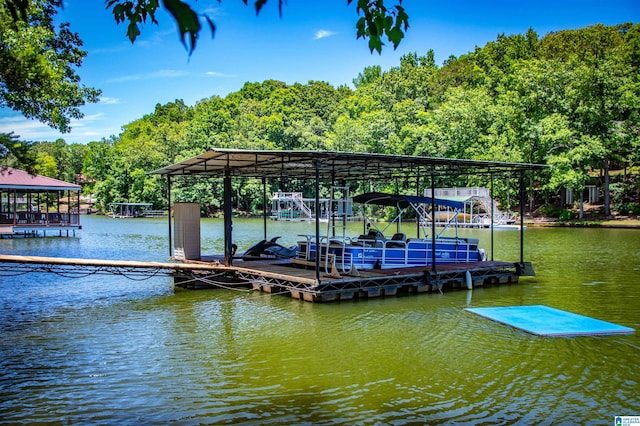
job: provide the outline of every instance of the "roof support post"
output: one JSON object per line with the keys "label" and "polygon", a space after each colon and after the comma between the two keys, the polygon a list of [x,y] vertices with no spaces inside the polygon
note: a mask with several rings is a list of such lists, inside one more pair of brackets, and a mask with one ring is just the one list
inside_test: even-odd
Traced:
{"label": "roof support post", "polygon": [[172,230],[171,204],[171,175],[167,174],[167,186],[168,220],[168,227],[169,249],[169,257],[173,256]]}
{"label": "roof support post", "polygon": [[321,281],[320,276],[320,258],[321,254],[320,239],[320,197],[319,199],[320,187],[319,183],[320,177],[320,173],[319,169],[321,164],[321,160],[314,161],[315,171],[315,245],[316,249],[315,266],[315,271],[316,285],[319,285]]}
{"label": "roof support post", "polygon": [[18,190],[14,189],[13,194],[13,224],[14,226],[17,225],[17,191]]}
{"label": "roof support post", "polygon": [[525,194],[524,175],[524,171],[522,168],[520,171],[520,189],[519,187],[520,193],[520,262],[521,266],[524,266],[524,214]]}
{"label": "roof support post", "polygon": [[432,248],[431,253],[432,267],[432,271],[436,273],[436,221],[435,198],[435,167],[431,165],[431,211],[432,221],[431,232]]}
{"label": "roof support post", "polygon": [[[401,231],[401,217],[400,213],[401,209],[400,209],[399,205],[396,205],[396,215],[398,218],[398,220],[396,224],[396,233],[400,233]],[[399,194],[399,185],[397,177],[395,179],[395,194]]]}
{"label": "roof support post", "polygon": [[227,167],[225,170],[225,175],[223,179],[223,185],[224,189],[223,202],[224,230],[224,266],[231,266],[233,257],[232,244],[232,190],[230,169]]}
{"label": "roof support post", "polygon": [[[32,224],[32,193],[29,191],[27,194],[27,202],[26,211],[27,209],[26,216],[26,223],[28,224]],[[70,206],[70,198],[69,196],[69,199],[68,210]]]}
{"label": "roof support post", "polygon": [[266,179],[263,175],[262,179],[263,191],[263,222],[264,240],[267,240],[267,213],[268,215],[267,208],[267,192]]}
{"label": "roof support post", "polygon": [[[333,171],[331,175],[331,183],[330,200],[329,205],[327,211],[327,220],[331,222],[331,227],[332,233],[331,237],[335,237],[335,216],[332,210],[333,206],[332,203],[334,199],[335,189],[335,171]],[[316,204],[319,200],[319,198],[316,198]],[[329,235],[326,236],[329,237]]]}
{"label": "roof support post", "polygon": [[[420,196],[420,171],[419,168],[416,177],[416,196]],[[416,237],[419,238],[420,236],[420,220],[421,219],[417,218],[416,223]]]}
{"label": "roof support post", "polygon": [[494,184],[493,173],[490,173],[490,204],[491,202],[490,211],[491,220],[490,225],[490,230],[491,252],[491,261],[494,261],[494,203]]}

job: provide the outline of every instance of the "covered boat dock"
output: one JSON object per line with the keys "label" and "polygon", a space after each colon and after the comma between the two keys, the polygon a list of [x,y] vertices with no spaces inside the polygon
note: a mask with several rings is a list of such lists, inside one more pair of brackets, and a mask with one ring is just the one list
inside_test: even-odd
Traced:
{"label": "covered boat dock", "polygon": [[[493,229],[491,229],[491,249],[486,262],[463,263],[445,266],[434,263],[427,267],[404,268],[400,270],[366,271],[355,276],[337,275],[323,268],[318,255],[311,270],[295,268],[285,260],[240,261],[234,257],[234,246],[232,231],[232,180],[236,177],[250,177],[262,179],[264,206],[264,239],[267,240],[267,179],[288,179],[309,180],[314,182],[315,214],[315,243],[319,247],[321,214],[320,189],[322,184],[333,187],[344,186],[349,182],[399,182],[410,183],[416,196],[421,196],[427,187],[434,193],[439,181],[447,177],[485,174],[491,177],[518,176],[520,184],[520,220],[522,225],[525,192],[524,188],[525,174],[545,168],[545,165],[380,154],[325,151],[286,151],[260,150],[256,151],[215,148],[197,156],[152,172],[167,177],[169,199],[173,180],[182,176],[200,175],[223,180],[224,194],[223,206],[224,220],[224,254],[217,260],[226,267],[235,267],[237,277],[250,281],[256,289],[270,292],[289,293],[293,297],[313,301],[323,301],[351,299],[350,295],[378,296],[396,294],[398,290],[413,288],[418,292],[441,289],[446,285],[482,285],[487,283],[512,282],[530,269],[524,257],[524,226],[521,226],[519,260],[512,262],[498,262],[493,259]],[[169,255],[174,256],[172,221],[169,217]],[[206,262],[214,259],[199,256],[186,261]],[[436,230],[435,214],[430,229]],[[432,236],[435,245],[435,231]]]}
{"label": "covered boat dock", "polygon": [[152,207],[151,203],[120,202],[119,202],[113,202],[108,205],[109,211],[107,216],[114,218],[132,218],[145,217],[145,212]]}
{"label": "covered boat dock", "polygon": [[75,235],[75,230],[81,229],[79,209],[81,186],[56,179],[38,175],[34,175],[22,170],[7,167],[0,169],[0,237],[63,236]]}

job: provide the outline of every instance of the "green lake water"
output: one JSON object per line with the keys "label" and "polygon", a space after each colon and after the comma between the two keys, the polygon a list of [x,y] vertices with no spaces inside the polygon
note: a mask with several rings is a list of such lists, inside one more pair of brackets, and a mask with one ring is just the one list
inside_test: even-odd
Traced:
{"label": "green lake water", "polygon": [[[140,281],[106,274],[72,278],[42,273],[0,277],[0,423],[125,424],[477,424],[613,424],[616,415],[640,415],[640,334],[567,338],[540,338],[465,312],[466,307],[513,306],[541,304],[640,329],[640,229],[607,229],[528,228],[525,232],[525,259],[533,262],[537,275],[514,284],[433,294],[317,304],[255,292],[223,290],[174,290],[170,277],[160,276]],[[74,238],[0,240],[0,253],[52,256],[166,261],[169,254],[166,219],[114,219],[82,216],[83,228]],[[495,260],[519,261],[519,232],[506,230],[494,232]],[[234,234],[240,253],[263,235],[261,220],[234,220]],[[202,220],[203,255],[222,252],[223,230],[220,220]],[[281,235],[283,244],[294,244],[298,234],[313,232],[314,224],[268,222],[269,236]],[[482,246],[490,250],[489,230],[467,230],[460,234],[480,237]],[[362,224],[349,224],[352,233],[359,234]]]}

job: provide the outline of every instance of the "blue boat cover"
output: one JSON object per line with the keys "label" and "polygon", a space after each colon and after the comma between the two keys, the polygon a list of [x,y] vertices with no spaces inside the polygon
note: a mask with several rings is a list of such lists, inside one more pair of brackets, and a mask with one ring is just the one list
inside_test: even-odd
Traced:
{"label": "blue boat cover", "polygon": [[[411,204],[432,204],[432,197],[389,194],[378,192],[371,192],[358,195],[353,198],[354,202],[362,204],[371,204],[389,206],[397,206],[403,209],[407,207]],[[445,206],[460,210],[464,210],[464,204],[465,203],[446,199],[435,198],[434,201],[435,205]]]}
{"label": "blue boat cover", "polygon": [[535,305],[531,306],[520,306],[485,308],[464,308],[467,311],[492,320],[536,335],[550,337],[563,337],[597,335],[624,334],[634,333],[635,329],[592,318],[557,309],[542,305]]}

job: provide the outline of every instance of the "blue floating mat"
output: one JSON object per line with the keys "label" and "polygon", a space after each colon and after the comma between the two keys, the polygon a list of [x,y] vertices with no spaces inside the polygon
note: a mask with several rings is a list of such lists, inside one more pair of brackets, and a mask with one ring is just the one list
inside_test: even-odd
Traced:
{"label": "blue floating mat", "polygon": [[534,305],[532,306],[521,306],[486,308],[465,308],[465,310],[500,323],[505,324],[536,335],[550,337],[588,336],[593,335],[627,334],[634,333],[635,329],[592,318],[557,309],[542,305]]}

